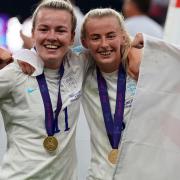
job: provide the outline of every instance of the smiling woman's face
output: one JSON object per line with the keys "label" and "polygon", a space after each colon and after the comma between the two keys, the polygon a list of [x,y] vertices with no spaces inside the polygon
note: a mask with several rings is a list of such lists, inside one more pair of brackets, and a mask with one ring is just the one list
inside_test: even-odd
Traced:
{"label": "smiling woman's face", "polygon": [[61,63],[63,58],[67,52],[69,48],[69,46],[73,44],[74,36],[72,32],[72,17],[71,15],[68,11],[64,10],[59,10],[47,8],[43,8],[39,10],[39,11],[36,18],[35,26],[32,32],[33,38],[37,52],[41,58],[44,62],[45,66],[49,68],[57,68],[59,67]]}
{"label": "smiling woman's face", "polygon": [[86,23],[85,27],[86,33],[85,39],[83,40],[84,44],[85,47],[89,49],[97,64],[101,67],[105,66],[109,67],[110,71],[114,69],[114,68],[117,69],[121,60],[121,45],[125,42],[123,41],[124,37],[121,28],[118,21],[116,17],[112,16],[105,16],[105,17],[98,18],[100,17],[93,18],[89,18]]}

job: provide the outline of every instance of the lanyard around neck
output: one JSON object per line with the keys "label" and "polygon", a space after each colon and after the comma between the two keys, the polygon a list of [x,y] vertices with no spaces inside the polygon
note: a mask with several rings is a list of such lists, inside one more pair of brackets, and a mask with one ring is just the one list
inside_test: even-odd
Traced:
{"label": "lanyard around neck", "polygon": [[[107,134],[112,148],[114,149],[118,149],[118,147],[120,140],[121,136],[121,132],[123,128],[123,124],[124,106],[125,99],[126,83],[126,74],[122,66],[123,65],[120,65],[118,73],[117,87],[116,104],[114,117],[112,115],[110,106],[109,97],[107,89],[108,89],[107,86],[106,82],[100,71],[98,67],[97,67],[96,71],[97,73],[97,77],[98,87],[100,99],[103,115],[104,120]],[[115,119],[114,120],[113,122],[113,118]]]}
{"label": "lanyard around neck", "polygon": [[45,77],[44,73],[36,77],[40,90],[44,105],[45,111],[45,125],[48,136],[52,136],[56,133],[60,131],[58,127],[58,116],[61,110],[62,106],[62,102],[60,90],[60,84],[62,77],[64,73],[64,68],[63,64],[62,64],[59,71],[60,77],[59,82],[58,95],[57,102],[57,106],[55,112],[55,117],[54,115],[52,107],[52,105],[50,97],[48,88]]}

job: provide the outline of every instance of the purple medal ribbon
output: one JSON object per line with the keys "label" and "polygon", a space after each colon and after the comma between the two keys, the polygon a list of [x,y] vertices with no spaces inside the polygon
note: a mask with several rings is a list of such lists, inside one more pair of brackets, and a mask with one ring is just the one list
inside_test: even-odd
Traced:
{"label": "purple medal ribbon", "polygon": [[[60,131],[58,127],[58,116],[62,107],[62,102],[60,90],[60,82],[64,73],[64,68],[63,64],[62,64],[59,71],[60,76],[59,85],[58,95],[57,106],[55,112],[55,118],[53,112],[52,105],[49,93],[48,88],[45,77],[44,73],[36,77],[40,90],[44,105],[45,111],[45,125],[48,136],[52,136]],[[68,126],[67,113],[67,108],[65,108],[65,119],[66,129],[64,130],[69,130]]]}
{"label": "purple medal ribbon", "polygon": [[101,105],[103,113],[104,120],[107,134],[111,145],[112,149],[118,149],[119,144],[121,137],[121,132],[123,129],[123,125],[124,105],[125,101],[126,81],[126,74],[122,66],[123,65],[120,65],[118,73],[117,87],[116,104],[114,118],[114,122],[113,119],[110,107],[109,98],[107,88],[108,90],[106,82],[101,73],[98,67],[97,68],[97,77],[98,87]]}

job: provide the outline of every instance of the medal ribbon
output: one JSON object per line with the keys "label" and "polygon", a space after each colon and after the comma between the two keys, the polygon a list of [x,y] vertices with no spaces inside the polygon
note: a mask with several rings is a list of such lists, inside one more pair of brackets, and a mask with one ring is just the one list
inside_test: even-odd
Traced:
{"label": "medal ribbon", "polygon": [[110,107],[109,98],[107,88],[108,90],[106,82],[101,73],[98,67],[97,68],[97,77],[98,87],[101,105],[104,119],[106,130],[112,149],[118,149],[118,147],[120,140],[121,136],[121,132],[123,129],[123,124],[124,104],[125,100],[126,82],[126,74],[122,66],[123,65],[120,65],[118,73],[117,87],[116,104],[114,118],[114,122],[113,119]]}
{"label": "medal ribbon", "polygon": [[64,68],[63,64],[62,64],[59,71],[60,77],[59,84],[58,97],[57,102],[57,106],[55,112],[55,118],[53,112],[52,105],[49,93],[48,88],[45,77],[44,73],[36,77],[40,90],[44,105],[45,111],[45,125],[48,136],[52,136],[60,131],[58,127],[58,116],[62,107],[62,102],[60,90],[60,84],[62,77],[64,73]]}

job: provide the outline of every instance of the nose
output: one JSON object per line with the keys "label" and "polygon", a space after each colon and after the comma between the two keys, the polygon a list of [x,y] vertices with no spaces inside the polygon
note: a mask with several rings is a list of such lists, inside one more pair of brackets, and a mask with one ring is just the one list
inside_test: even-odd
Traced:
{"label": "nose", "polygon": [[108,42],[106,38],[104,37],[102,37],[101,40],[101,47],[107,47],[108,46]]}
{"label": "nose", "polygon": [[56,40],[57,38],[56,34],[54,30],[50,30],[47,34],[47,39],[50,40]]}

